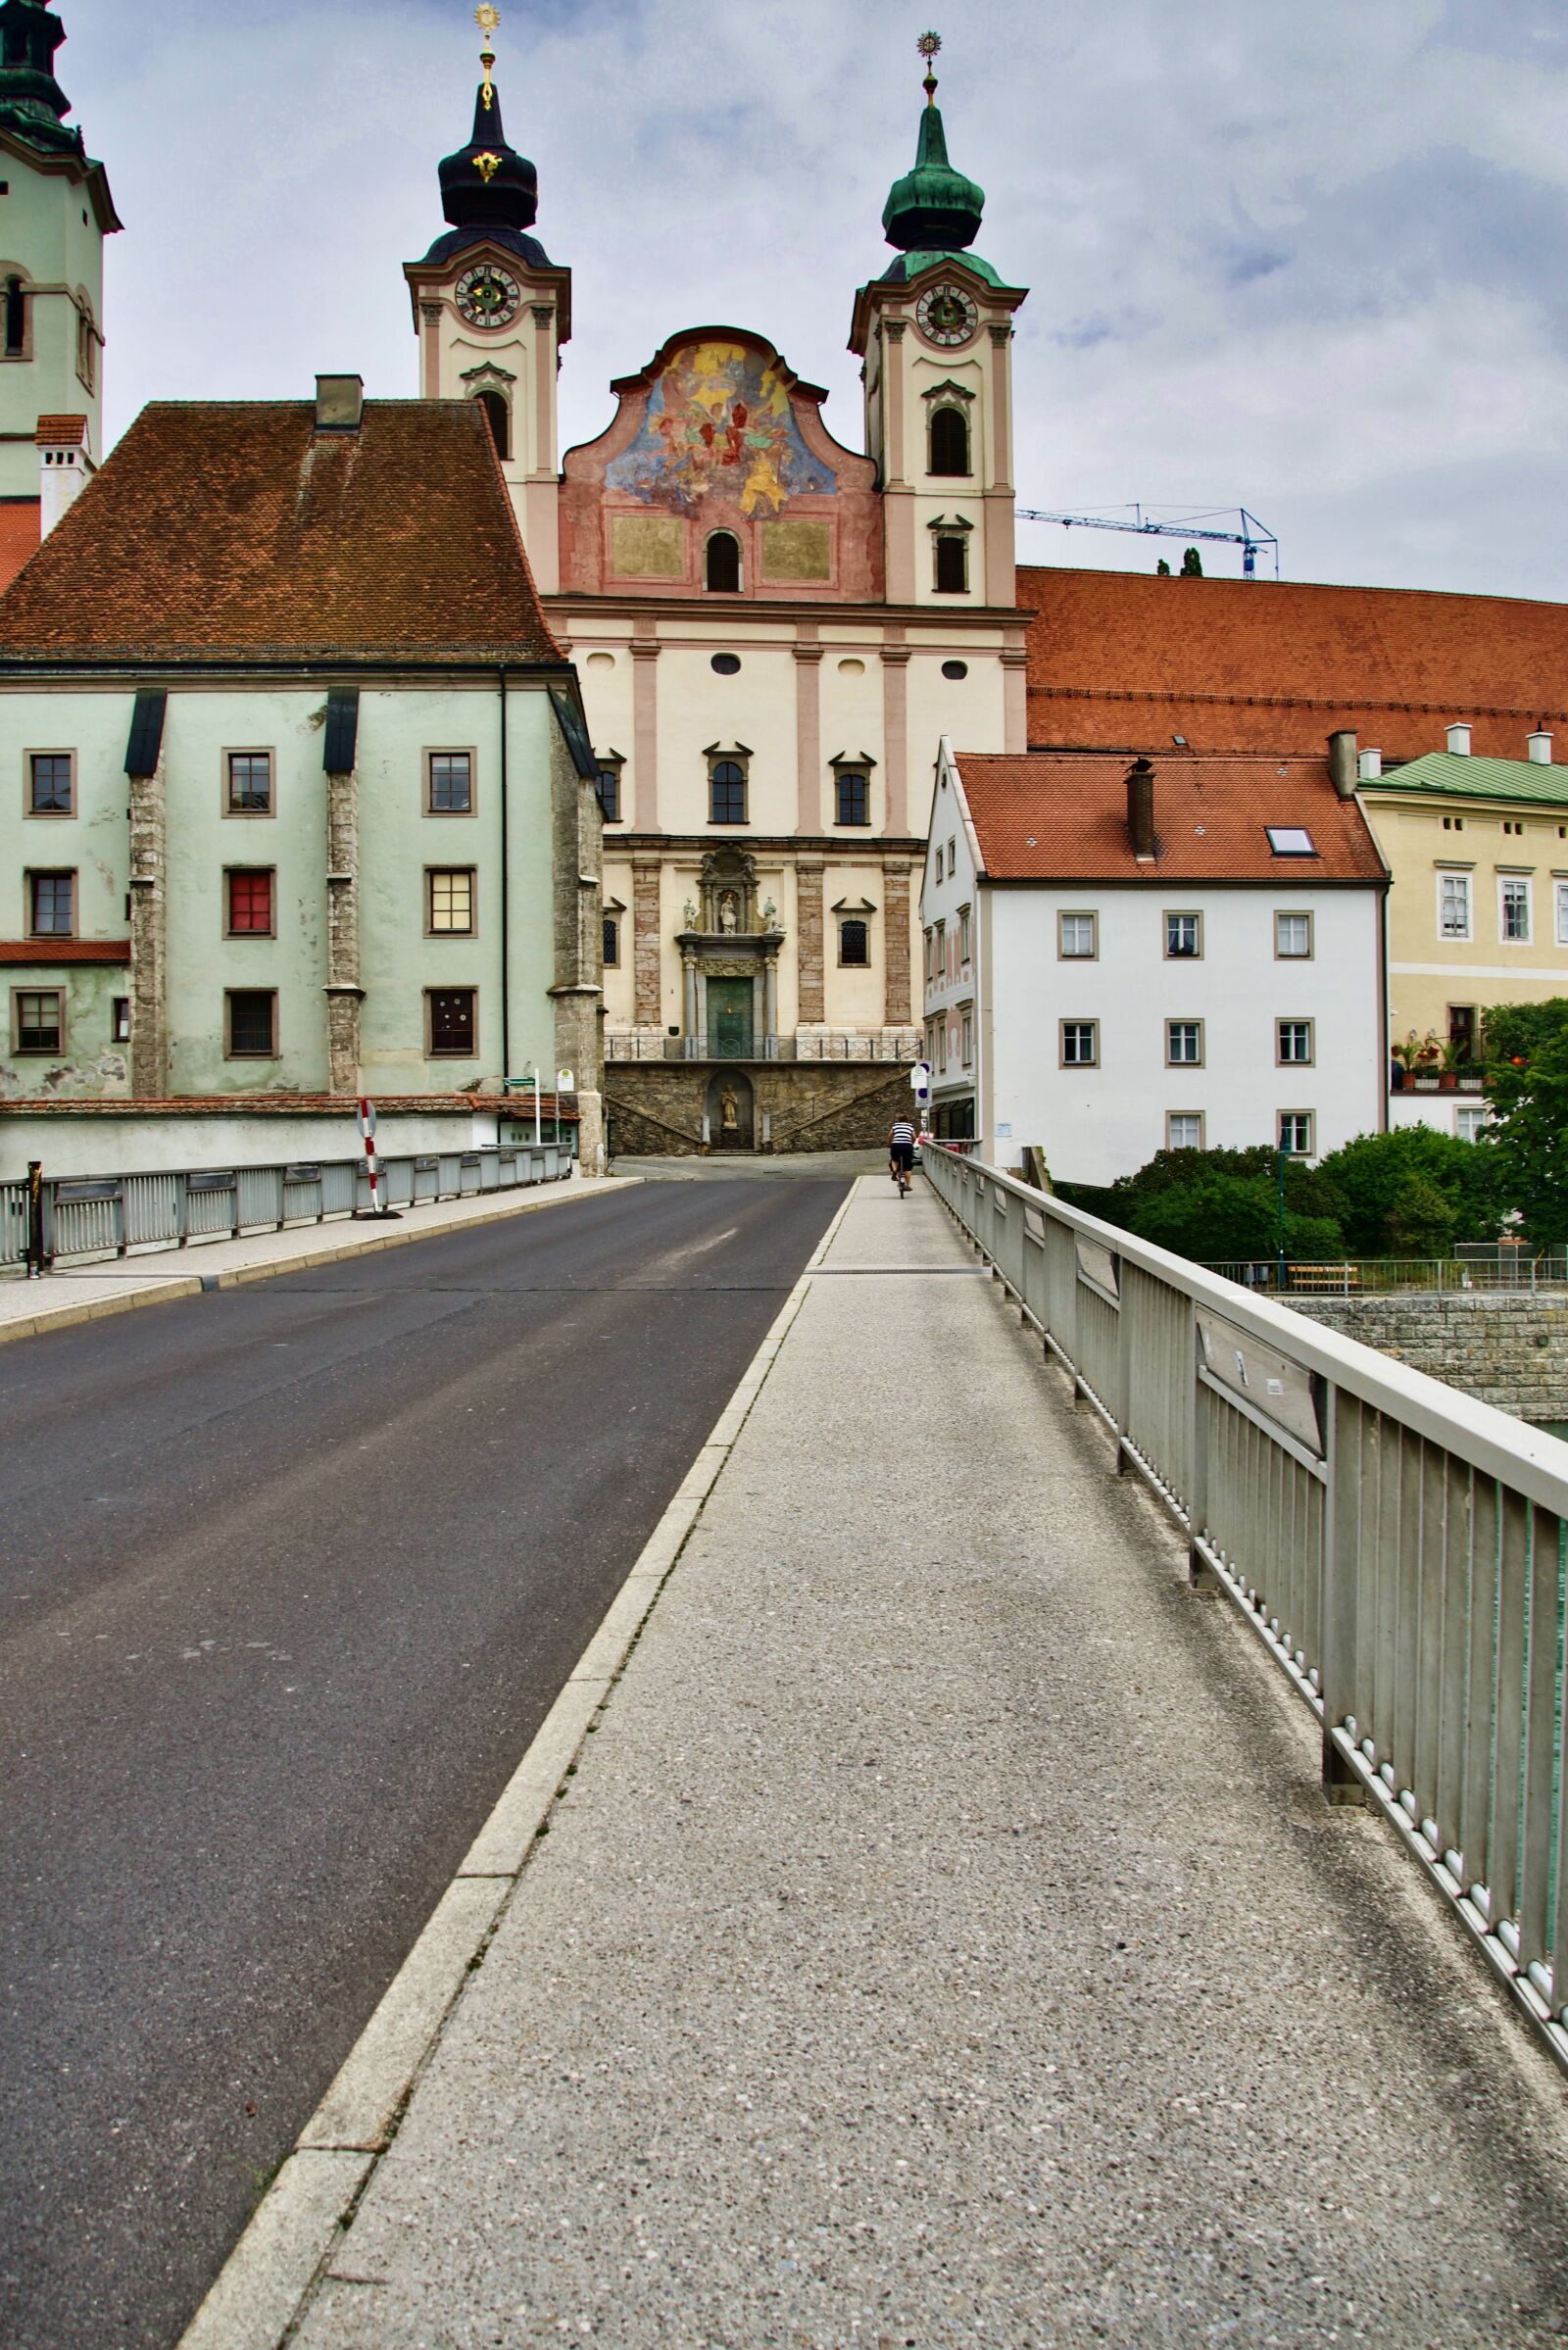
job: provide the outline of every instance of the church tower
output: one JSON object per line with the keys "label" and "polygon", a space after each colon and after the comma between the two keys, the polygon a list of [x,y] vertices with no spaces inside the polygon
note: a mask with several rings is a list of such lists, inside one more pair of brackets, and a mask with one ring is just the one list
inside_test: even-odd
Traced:
{"label": "church tower", "polygon": [[534,165],[508,144],[504,131],[492,42],[500,12],[487,4],[476,12],[486,37],[470,140],[439,165],[446,230],[420,261],[405,265],[419,346],[419,393],[424,398],[478,398],[487,413],[537,585],[547,595],[559,586],[557,375],[560,350],[570,333],[570,270],[556,267],[530,231],[537,213],[537,177]]}
{"label": "church tower", "polygon": [[36,543],[35,516],[17,510],[42,507],[45,531],[102,456],[103,240],[120,227],[103,166],[86,155],[81,130],[64,124],[71,104],[54,73],[55,53],[67,36],[59,16],[36,0],[0,0],[0,509],[7,541]]}
{"label": "church tower", "polygon": [[933,67],[940,39],[927,32],[918,45],[928,64],[914,168],[895,182],[882,218],[885,233],[899,257],[856,297],[850,347],[863,362],[867,449],[878,464],[883,505],[887,594],[889,602],[962,609],[1012,607],[1015,601],[1010,353],[1013,316],[1027,295],[1004,284],[991,265],[970,249],[981,225],[985,191],[950,164]]}

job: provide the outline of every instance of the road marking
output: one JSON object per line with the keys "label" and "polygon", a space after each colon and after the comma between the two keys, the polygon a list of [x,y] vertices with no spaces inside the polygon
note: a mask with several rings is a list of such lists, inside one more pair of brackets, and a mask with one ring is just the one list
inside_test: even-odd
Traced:
{"label": "road marking", "polygon": [[468,1981],[517,1891],[562,1785],[702,1514],[703,1507],[859,1188],[856,1179],[669,1504],[648,1540],[439,1904],[282,2166],[183,2335],[177,2350],[275,2350],[300,2323]]}

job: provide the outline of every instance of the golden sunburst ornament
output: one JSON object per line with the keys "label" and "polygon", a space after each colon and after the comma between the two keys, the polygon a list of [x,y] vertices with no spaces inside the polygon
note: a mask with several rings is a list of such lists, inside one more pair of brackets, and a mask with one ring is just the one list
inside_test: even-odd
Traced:
{"label": "golden sunburst ornament", "polygon": [[934,71],[934,60],[942,49],[941,36],[933,30],[928,30],[919,37],[916,43],[917,52],[926,62],[926,75],[922,85],[927,96],[928,104],[933,104],[936,90],[938,86]]}
{"label": "golden sunburst ornament", "polygon": [[481,30],[484,42],[480,58],[484,75],[482,94],[485,109],[489,110],[493,103],[492,70],[495,62],[493,40],[501,19],[499,9],[492,4],[492,0],[483,0],[483,4],[475,10],[475,21]]}

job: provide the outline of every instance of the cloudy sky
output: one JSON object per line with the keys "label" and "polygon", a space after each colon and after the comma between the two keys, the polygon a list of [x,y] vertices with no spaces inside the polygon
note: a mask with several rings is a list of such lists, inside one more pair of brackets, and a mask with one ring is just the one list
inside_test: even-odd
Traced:
{"label": "cloudy sky", "polygon": [[[574,320],[562,385],[565,440],[589,438],[609,417],[608,379],[637,367],[677,326],[723,321],[765,332],[803,375],[829,387],[828,423],[860,446],[858,366],[845,347],[855,287],[890,260],[878,223],[889,181],[911,161],[920,98],[914,37],[936,22],[950,151],[988,190],[980,252],[1029,295],[1014,347],[1019,502],[1054,510],[1249,508],[1279,535],[1287,576],[1568,598],[1568,9],[1545,0],[1098,0],[1095,6],[938,0],[504,0],[498,70],[508,134],[539,166],[541,241],[574,272]],[[415,345],[402,267],[441,231],[435,162],[466,138],[478,65],[471,0],[57,0],[70,36],[59,69],[127,227],[110,246],[107,382],[111,438],[151,397],[302,397],[317,369],[362,371],[372,396],[413,392]],[[1020,548],[1039,561],[1152,569],[1162,543],[1020,524]],[[1208,567],[1240,567],[1222,546]]]}

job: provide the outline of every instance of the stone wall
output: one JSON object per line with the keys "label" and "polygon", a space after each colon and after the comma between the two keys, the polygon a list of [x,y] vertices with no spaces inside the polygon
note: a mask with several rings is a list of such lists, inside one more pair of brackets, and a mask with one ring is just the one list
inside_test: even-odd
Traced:
{"label": "stone wall", "polygon": [[1524,1420],[1568,1420],[1568,1295],[1560,1292],[1534,1297],[1512,1293],[1319,1299],[1290,1297],[1291,1308]]}
{"label": "stone wall", "polygon": [[710,1061],[609,1061],[605,1070],[606,1101],[617,1155],[698,1155],[702,1151],[703,1110],[715,1069],[743,1074],[754,1089],[754,1128],[760,1150],[764,1116],[770,1123],[770,1141],[765,1148],[775,1153],[879,1148],[896,1116],[910,1106],[909,1063],[824,1062],[716,1063]]}

